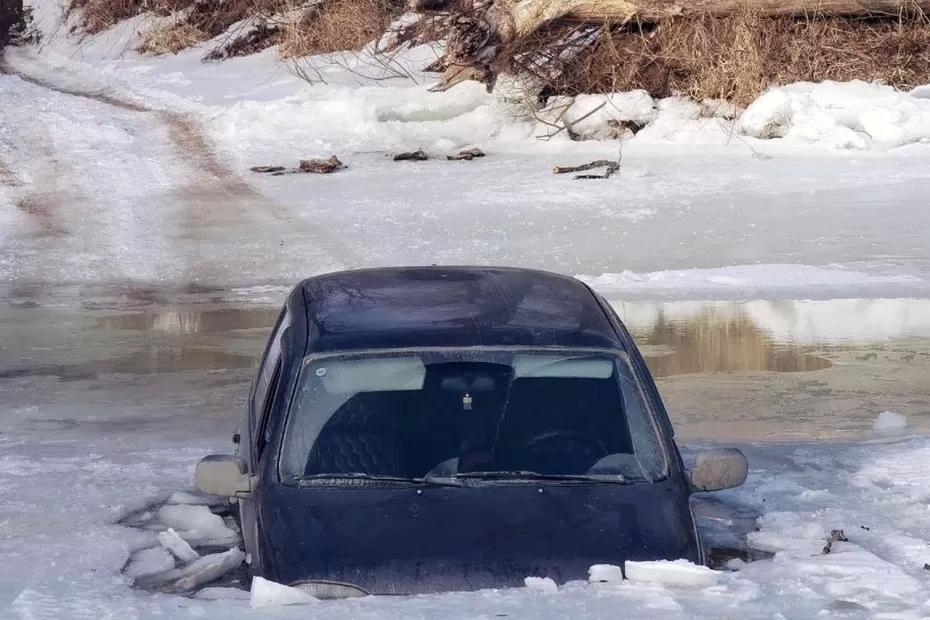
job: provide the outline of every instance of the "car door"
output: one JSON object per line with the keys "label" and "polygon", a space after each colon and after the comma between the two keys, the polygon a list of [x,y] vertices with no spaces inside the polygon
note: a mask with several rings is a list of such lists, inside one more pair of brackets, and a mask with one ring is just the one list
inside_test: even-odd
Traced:
{"label": "car door", "polygon": [[[250,394],[246,416],[240,428],[239,456],[245,460],[249,473],[255,475],[258,470],[258,465],[267,442],[267,431],[270,412],[281,382],[282,372],[282,338],[291,322],[289,313],[286,307],[280,314],[267,345],[262,361],[256,374]],[[257,558],[257,523],[254,502],[249,499],[241,499],[239,503],[240,523],[246,551],[251,554],[251,559]]]}

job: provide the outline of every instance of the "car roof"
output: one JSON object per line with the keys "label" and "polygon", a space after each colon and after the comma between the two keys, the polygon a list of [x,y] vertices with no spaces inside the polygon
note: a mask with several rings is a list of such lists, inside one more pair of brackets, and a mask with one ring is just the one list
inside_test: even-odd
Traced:
{"label": "car roof", "polygon": [[588,347],[624,349],[622,341],[596,295],[578,279],[547,272],[524,269],[492,267],[443,267],[434,266],[368,269],[337,272],[312,277],[299,284],[295,293],[302,289],[306,313],[309,353],[409,347],[534,346]]}

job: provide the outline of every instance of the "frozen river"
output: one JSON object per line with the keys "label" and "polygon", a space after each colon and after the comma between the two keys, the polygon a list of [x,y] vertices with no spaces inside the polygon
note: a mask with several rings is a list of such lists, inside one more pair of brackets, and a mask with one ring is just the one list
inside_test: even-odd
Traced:
{"label": "frozen river", "polygon": [[[253,178],[247,165],[296,158],[311,141],[299,130],[273,131],[240,107],[207,110],[201,118],[86,88],[50,83],[53,73],[40,79],[0,76],[0,618],[236,618],[257,616],[244,601],[192,599],[134,591],[121,571],[132,552],[153,545],[153,534],[118,525],[127,514],[189,487],[194,463],[206,453],[227,451],[254,364],[287,286],[306,275],[332,269],[406,263],[492,263],[531,266],[584,275],[611,299],[643,348],[685,447],[728,441],[745,447],[753,466],[746,487],[718,495],[722,509],[702,514],[702,528],[712,541],[729,536],[733,514],[761,514],[751,544],[775,559],[732,565],[717,587],[696,591],[638,583],[603,589],[573,584],[550,596],[525,590],[327,603],[313,610],[318,617],[614,617],[621,609],[645,617],[810,617],[819,613],[930,615],[925,564],[930,561],[930,524],[927,519],[930,406],[930,212],[924,205],[928,176],[925,151],[849,154],[634,144],[624,152],[623,170],[609,182],[586,184],[550,175],[551,164],[604,157],[605,147],[590,144],[530,147],[491,141],[487,159],[453,166],[442,159],[404,168],[388,159],[388,145],[456,144],[490,113],[482,108],[425,110],[385,97],[377,125],[353,133],[330,119],[312,127],[351,164],[347,171],[328,177]],[[891,434],[874,431],[873,422],[886,409],[907,417],[907,427]],[[851,541],[822,556],[823,537],[835,528],[844,528]],[[274,617],[307,617],[299,609],[274,611]]]}

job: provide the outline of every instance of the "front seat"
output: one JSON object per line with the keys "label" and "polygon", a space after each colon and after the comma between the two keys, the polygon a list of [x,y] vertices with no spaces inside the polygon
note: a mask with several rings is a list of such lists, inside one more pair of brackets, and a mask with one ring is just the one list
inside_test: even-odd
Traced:
{"label": "front seat", "polygon": [[308,475],[362,473],[374,476],[401,476],[398,457],[397,416],[401,406],[399,393],[382,392],[356,394],[342,405],[329,419],[318,436],[309,454],[304,473]]}

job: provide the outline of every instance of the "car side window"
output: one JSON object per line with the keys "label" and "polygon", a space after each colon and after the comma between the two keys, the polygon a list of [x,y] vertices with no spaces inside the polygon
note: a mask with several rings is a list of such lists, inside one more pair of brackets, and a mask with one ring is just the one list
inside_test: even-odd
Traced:
{"label": "car side window", "polygon": [[275,395],[278,381],[281,373],[281,343],[283,334],[290,324],[290,316],[285,309],[280,317],[269,341],[262,364],[256,379],[256,384],[251,404],[251,436],[256,449],[254,454],[256,461],[260,455],[260,447],[264,447],[264,439],[262,435],[266,419]]}
{"label": "car side window", "polygon": [[268,440],[268,430],[270,426],[268,422],[270,415],[269,415],[277,394],[281,379],[282,361],[279,355],[275,365],[269,386],[266,399],[262,406],[261,414],[256,428],[255,441],[255,456],[256,460],[260,459]]}

